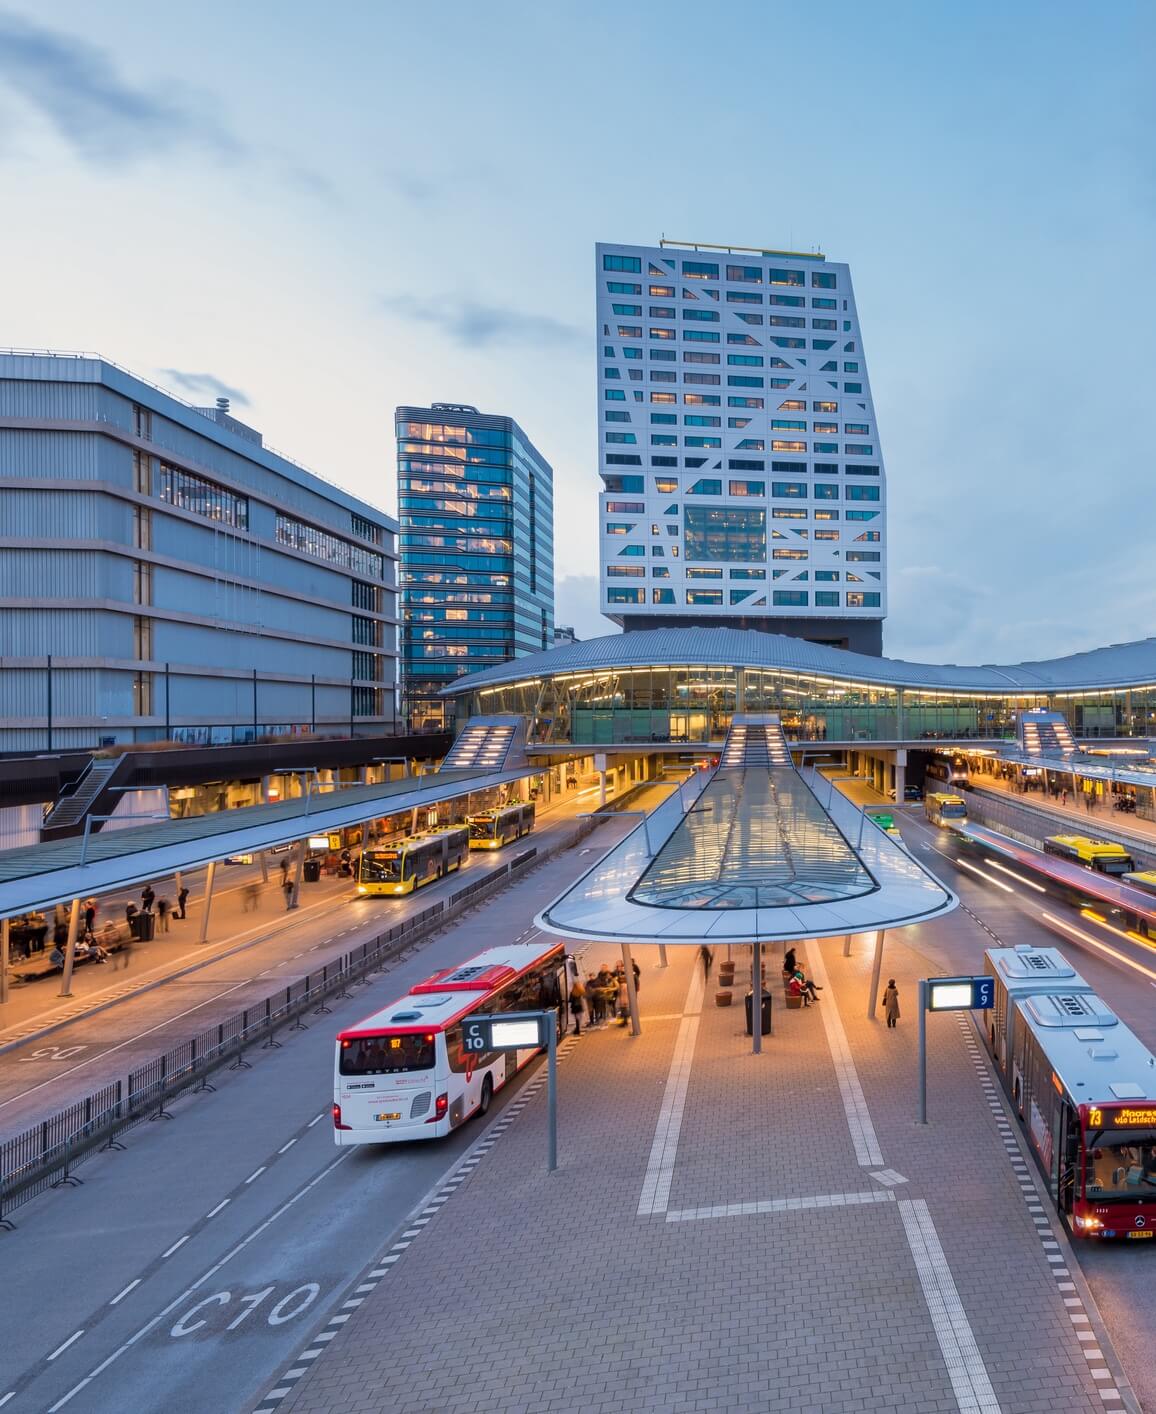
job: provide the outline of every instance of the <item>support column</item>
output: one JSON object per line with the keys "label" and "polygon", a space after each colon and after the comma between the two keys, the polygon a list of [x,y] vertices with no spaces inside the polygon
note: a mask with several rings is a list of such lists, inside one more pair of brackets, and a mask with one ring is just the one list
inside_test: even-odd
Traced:
{"label": "support column", "polygon": [[761,1053],[761,1012],[762,990],[761,965],[761,942],[755,941],[752,945],[752,1005],[751,1012],[752,1050],[755,1055]]}
{"label": "support column", "polygon": [[262,876],[262,883],[267,884],[269,880],[267,855],[266,851],[261,851],[259,855],[260,864]]}
{"label": "support column", "polygon": [[848,932],[843,939],[843,956],[848,958],[851,954],[851,936]]}
{"label": "support column", "polygon": [[295,909],[298,905],[301,885],[303,876],[303,868],[306,845],[306,841],[304,838],[298,842],[295,860],[295,867],[293,873],[293,887],[290,907]]}
{"label": "support column", "polygon": [[599,773],[600,781],[600,806],[605,806],[607,799],[607,772],[605,768],[602,768]]}
{"label": "support column", "polygon": [[200,932],[198,943],[204,943],[207,939],[215,879],[216,867],[216,861],[211,861],[207,867]]}
{"label": "support column", "polygon": [[881,929],[875,932],[875,946],[873,962],[872,979],[867,1012],[868,1019],[874,1020],[876,1011],[876,1000],[878,996],[882,965],[885,930]]}
{"label": "support column", "polygon": [[641,1034],[637,994],[634,976],[630,946],[625,941],[622,945],[622,956],[627,988],[631,1023],[631,1035],[636,1036]]}
{"label": "support column", "polygon": [[10,921],[7,917],[0,921],[0,1006],[9,1000],[9,957],[10,935]]}
{"label": "support column", "polygon": [[60,996],[67,997],[72,995],[71,986],[75,960],[75,951],[79,920],[81,902],[80,898],[74,898],[71,907],[61,987]]}
{"label": "support column", "polygon": [[896,806],[904,804],[906,785],[906,776],[907,752],[905,748],[897,748],[895,755],[895,778]]}
{"label": "support column", "polygon": [[665,943],[658,943],[659,955],[659,965],[664,968],[668,966],[668,962]]}

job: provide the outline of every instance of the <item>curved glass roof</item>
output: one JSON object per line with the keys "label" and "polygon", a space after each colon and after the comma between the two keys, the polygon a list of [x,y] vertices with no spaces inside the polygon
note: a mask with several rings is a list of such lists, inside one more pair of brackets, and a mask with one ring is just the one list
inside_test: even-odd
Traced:
{"label": "curved glass roof", "polygon": [[936,688],[1006,694],[1059,692],[1156,684],[1156,638],[1108,646],[1059,658],[1011,665],[931,665],[871,656],[811,643],[803,639],[749,630],[710,628],[639,630],[581,641],[463,676],[442,691],[445,696],[461,695],[484,687],[570,673],[681,665],[780,669],[884,686]]}

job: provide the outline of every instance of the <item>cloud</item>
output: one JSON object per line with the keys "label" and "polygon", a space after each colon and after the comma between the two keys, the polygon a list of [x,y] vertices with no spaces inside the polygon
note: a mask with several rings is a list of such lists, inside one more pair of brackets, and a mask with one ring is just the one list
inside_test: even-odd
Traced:
{"label": "cloud", "polygon": [[250,400],[244,392],[225,383],[210,373],[192,373],[173,368],[167,368],[159,371],[184,392],[196,395],[210,394],[214,397],[227,397],[231,402],[244,406],[250,406]]}
{"label": "cloud", "polygon": [[427,206],[433,204],[440,197],[441,187],[436,183],[412,173],[394,169],[389,169],[381,173],[386,186],[415,205]]}
{"label": "cloud", "polygon": [[539,315],[450,296],[439,296],[425,300],[406,295],[382,297],[382,308],[407,320],[433,325],[463,347],[481,348],[504,344],[532,344],[540,347],[569,348],[585,347],[589,337],[587,331],[545,315]]}
{"label": "cloud", "polygon": [[88,162],[123,162],[182,145],[200,146],[223,156],[236,156],[241,146],[212,118],[173,97],[171,90],[163,93],[134,87],[121,78],[105,51],[81,39],[39,25],[10,13],[0,13],[0,83],[24,99]]}

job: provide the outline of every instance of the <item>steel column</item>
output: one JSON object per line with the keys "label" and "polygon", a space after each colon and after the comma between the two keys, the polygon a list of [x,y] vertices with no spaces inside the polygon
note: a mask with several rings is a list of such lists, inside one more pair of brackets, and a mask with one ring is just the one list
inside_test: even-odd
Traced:
{"label": "steel column", "polygon": [[867,1014],[868,1018],[874,1020],[876,1011],[876,999],[878,995],[881,974],[885,929],[876,930],[871,987],[869,998]]}
{"label": "steel column", "polygon": [[216,861],[211,861],[207,868],[200,932],[198,943],[204,943],[207,939],[215,879]]}
{"label": "steel column", "polygon": [[79,920],[81,902],[80,898],[73,898],[71,906],[68,935],[67,939],[60,996],[65,997],[72,996],[71,987],[75,958],[75,951]]}
{"label": "steel column", "polygon": [[631,951],[628,943],[622,942],[622,957],[628,996],[631,1025],[631,1034],[637,1036],[641,1034],[637,994],[633,969]]}

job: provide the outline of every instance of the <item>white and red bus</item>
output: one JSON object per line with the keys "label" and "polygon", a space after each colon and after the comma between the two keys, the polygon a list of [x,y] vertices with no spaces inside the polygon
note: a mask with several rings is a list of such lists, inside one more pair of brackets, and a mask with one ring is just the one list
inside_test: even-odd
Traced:
{"label": "white and red bus", "polygon": [[485,1114],[495,1092],[539,1052],[534,1048],[480,1055],[463,1053],[461,1019],[474,1013],[558,1009],[560,1033],[569,1024],[567,968],[563,944],[530,943],[493,947],[462,964],[438,972],[412,988],[408,994],[337,1036],[334,1066],[334,1135],[337,1146],[405,1141],[445,1136],[475,1114]]}

